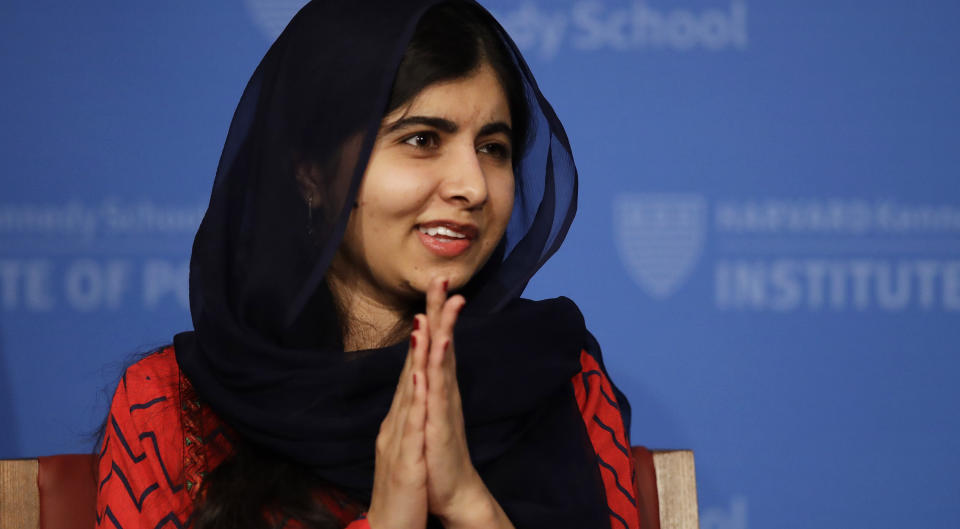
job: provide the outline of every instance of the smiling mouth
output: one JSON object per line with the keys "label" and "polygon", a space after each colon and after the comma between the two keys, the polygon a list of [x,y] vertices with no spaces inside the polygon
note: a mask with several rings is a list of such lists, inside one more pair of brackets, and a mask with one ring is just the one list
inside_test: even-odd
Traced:
{"label": "smiling mouth", "polygon": [[471,246],[473,241],[478,236],[478,229],[474,226],[444,221],[440,221],[421,224],[417,226],[418,235],[425,248],[434,254],[443,257],[455,257],[465,252]]}
{"label": "smiling mouth", "polygon": [[436,237],[456,239],[463,239],[468,238],[466,234],[456,231],[445,226],[425,227],[420,225],[419,231],[432,237]]}

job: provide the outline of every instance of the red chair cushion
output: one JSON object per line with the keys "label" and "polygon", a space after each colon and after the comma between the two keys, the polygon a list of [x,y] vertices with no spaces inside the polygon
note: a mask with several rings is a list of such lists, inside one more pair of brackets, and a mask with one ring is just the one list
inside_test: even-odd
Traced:
{"label": "red chair cushion", "polygon": [[95,456],[91,454],[72,454],[42,457],[38,458],[39,529],[94,529],[96,520],[96,483]]}
{"label": "red chair cushion", "polygon": [[658,493],[656,475],[652,452],[641,446],[632,446],[632,454],[634,459],[637,489],[636,494],[641,529],[660,529],[660,522]]}

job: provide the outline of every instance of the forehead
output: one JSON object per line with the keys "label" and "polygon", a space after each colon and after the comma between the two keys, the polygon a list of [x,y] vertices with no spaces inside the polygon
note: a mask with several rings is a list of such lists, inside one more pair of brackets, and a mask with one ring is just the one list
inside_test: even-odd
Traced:
{"label": "forehead", "polygon": [[432,84],[423,89],[406,105],[402,106],[388,116],[386,122],[403,116],[424,115],[444,118],[459,122],[464,121],[476,121],[485,123],[495,121],[510,123],[509,105],[505,91],[494,70],[485,63],[468,76]]}

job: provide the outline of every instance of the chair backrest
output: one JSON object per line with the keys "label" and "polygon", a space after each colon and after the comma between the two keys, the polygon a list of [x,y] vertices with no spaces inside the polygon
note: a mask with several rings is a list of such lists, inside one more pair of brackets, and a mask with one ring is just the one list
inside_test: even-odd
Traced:
{"label": "chair backrest", "polygon": [[[95,507],[96,502],[95,455],[75,454],[44,457],[32,459],[0,460],[0,529],[94,529],[96,516]],[[688,450],[648,450],[642,447],[633,447],[638,483],[638,508],[643,529],[698,529],[698,516],[693,452]]]}

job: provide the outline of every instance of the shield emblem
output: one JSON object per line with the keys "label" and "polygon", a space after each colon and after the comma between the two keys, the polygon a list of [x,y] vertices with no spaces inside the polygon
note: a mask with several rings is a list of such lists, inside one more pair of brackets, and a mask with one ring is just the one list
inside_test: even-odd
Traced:
{"label": "shield emblem", "polygon": [[674,293],[683,283],[692,271],[700,257],[705,241],[707,206],[704,196],[692,194],[622,194],[615,199],[613,207],[615,238],[621,259],[630,276],[647,294],[656,299],[665,299]]}

